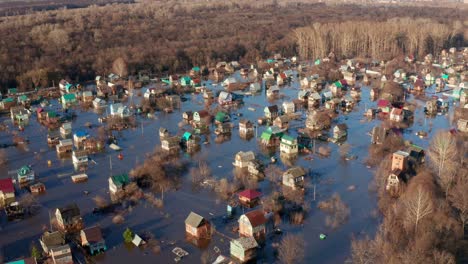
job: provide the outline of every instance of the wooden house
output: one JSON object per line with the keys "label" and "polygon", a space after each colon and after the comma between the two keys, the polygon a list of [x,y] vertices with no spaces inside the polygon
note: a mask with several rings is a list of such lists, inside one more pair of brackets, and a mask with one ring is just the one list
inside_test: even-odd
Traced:
{"label": "wooden house", "polygon": [[292,137],[287,135],[283,135],[281,138],[280,147],[280,151],[281,153],[290,154],[297,154],[298,152],[298,143],[297,138]]}
{"label": "wooden house", "polygon": [[433,99],[434,100],[430,100],[426,101],[424,111],[425,109],[426,114],[433,115],[431,114],[436,114],[438,110],[437,100]]}
{"label": "wooden house", "polygon": [[101,229],[97,226],[93,226],[93,227],[86,228],[80,231],[80,234],[81,246],[87,249],[91,255],[95,255],[106,251],[107,247],[104,239],[102,235]]}
{"label": "wooden house", "polygon": [[68,94],[63,94],[61,98],[62,105],[65,107],[70,106],[76,104],[77,101],[76,94],[72,93],[66,93]]}
{"label": "wooden house", "polygon": [[338,140],[346,137],[347,135],[347,130],[348,128],[346,124],[339,124],[335,126],[334,125],[333,132],[333,139]]}
{"label": "wooden house", "polygon": [[73,149],[73,143],[71,139],[62,139],[64,140],[59,140],[59,142],[56,146],[56,150],[58,154],[60,154],[71,153]]}
{"label": "wooden house", "polygon": [[178,152],[180,148],[180,137],[176,136],[171,136],[173,137],[168,137],[161,140],[161,145],[162,149],[169,152],[174,153]]}
{"label": "wooden house", "polygon": [[89,138],[89,134],[85,131],[82,130],[78,131],[73,135],[73,139],[75,147],[80,148],[82,148],[84,146],[84,142]]}
{"label": "wooden house", "polygon": [[245,262],[251,261],[255,259],[257,255],[257,249],[258,245],[256,241],[253,237],[239,237],[241,238],[231,240],[230,243],[230,252],[231,256],[240,261],[244,263]]}
{"label": "wooden house", "polygon": [[120,175],[116,175],[109,177],[108,182],[109,186],[109,190],[111,194],[115,194],[123,190],[124,187],[130,183],[130,180],[128,175],[126,174],[118,174]]}
{"label": "wooden house", "polygon": [[103,99],[99,98],[95,98],[92,102],[93,106],[95,109],[99,109],[103,108],[107,106],[107,102]]}
{"label": "wooden house", "polygon": [[273,122],[273,125],[279,127],[281,129],[288,129],[289,125],[289,117],[285,115],[281,115],[281,116],[276,117]]}
{"label": "wooden house", "polygon": [[402,185],[403,184],[408,182],[409,178],[408,179],[408,174],[403,171],[398,169],[395,169],[391,171],[391,172],[388,176],[386,182],[386,190],[392,193],[393,194],[398,194],[399,191]]}
{"label": "wooden house", "polygon": [[38,183],[35,183],[29,186],[30,192],[36,194],[44,193],[46,190],[46,188],[44,184],[40,182],[36,182]]}
{"label": "wooden house", "polygon": [[235,155],[235,160],[233,164],[235,167],[242,168],[247,168],[249,162],[255,160],[255,153],[254,155],[253,151],[249,151],[245,152],[241,151]]}
{"label": "wooden house", "polygon": [[392,156],[392,162],[391,169],[392,171],[397,170],[405,171],[408,167],[408,161],[409,153],[400,150],[395,152],[394,152]]}
{"label": "wooden house", "polygon": [[272,121],[273,120],[277,117],[278,117],[279,113],[278,106],[276,105],[271,105],[273,106],[268,106],[264,108],[264,113],[266,118]]}
{"label": "wooden house", "polygon": [[110,116],[120,117],[121,118],[125,118],[130,117],[131,113],[129,108],[121,103],[115,103],[109,105],[110,111]]}
{"label": "wooden house", "polygon": [[0,104],[0,108],[5,110],[9,110],[13,107],[16,106],[16,102],[13,98],[9,97],[10,98],[6,98],[2,100],[1,100]]}
{"label": "wooden house", "polygon": [[247,168],[249,174],[253,176],[261,176],[261,175],[263,172],[264,167],[263,166],[260,162],[256,160],[253,160],[249,162]]}
{"label": "wooden house", "polygon": [[170,136],[169,132],[166,128],[160,127],[159,130],[159,136],[161,141],[166,138]]}
{"label": "wooden house", "polygon": [[250,83],[249,89],[250,87],[250,92],[252,93],[256,93],[261,91],[262,89],[261,85],[259,84],[261,83],[256,82],[251,84]]}
{"label": "wooden house", "polygon": [[231,134],[232,130],[232,124],[230,123],[219,123],[214,131],[215,134],[218,135],[224,135]]}
{"label": "wooden house", "polygon": [[346,71],[342,73],[343,75],[344,81],[345,79],[347,83],[351,85],[353,85],[356,81],[356,74],[353,72]]}
{"label": "wooden house", "polygon": [[218,97],[218,103],[223,106],[224,105],[229,105],[234,103],[233,97],[231,93],[225,91],[221,91]]}
{"label": "wooden house", "polygon": [[72,131],[72,126],[71,122],[66,122],[62,124],[60,128],[60,133],[62,136],[63,137],[68,137],[66,136],[71,135]]}
{"label": "wooden house", "polygon": [[238,219],[239,225],[239,232],[240,236],[247,237],[253,237],[258,242],[263,242],[265,238],[266,234],[266,224],[267,220],[262,209],[251,211],[240,216],[239,221]]}
{"label": "wooden house", "polygon": [[94,98],[94,96],[92,92],[93,91],[84,91],[82,94],[82,101],[86,103],[90,103],[93,102]]}
{"label": "wooden house", "polygon": [[231,120],[229,114],[221,111],[219,111],[215,116],[215,124],[220,124],[228,122]]}
{"label": "wooden house", "polygon": [[291,188],[295,190],[300,190],[304,188],[304,178],[306,174],[305,170],[301,167],[292,167],[283,173],[282,180],[283,185]]}
{"label": "wooden house", "polygon": [[313,109],[319,107],[322,100],[322,98],[319,93],[315,92],[312,92],[308,97],[308,107],[309,109]]}
{"label": "wooden house", "polygon": [[55,111],[47,111],[46,117],[46,121],[49,125],[53,125],[58,123],[59,121],[59,117]]}
{"label": "wooden house", "polygon": [[280,90],[279,90],[278,86],[274,85],[272,86],[271,86],[266,90],[266,94],[268,98],[277,98],[279,95]]}
{"label": "wooden house", "polygon": [[193,122],[197,127],[201,127],[210,125],[211,123],[211,117],[210,113],[206,110],[202,110],[200,111],[194,112],[193,117]]}
{"label": "wooden house", "polygon": [[286,84],[286,83],[288,80],[288,78],[284,72],[279,74],[278,74],[276,78],[276,81],[277,85],[281,85],[279,86]]}
{"label": "wooden house", "polygon": [[329,88],[334,97],[340,97],[342,93],[342,89],[343,87],[340,81],[335,81],[337,82],[332,83]]}
{"label": "wooden house", "polygon": [[21,185],[30,183],[34,181],[35,179],[35,174],[34,170],[32,170],[31,166],[25,165],[18,169],[17,172],[17,179],[19,184]]}
{"label": "wooden house", "polygon": [[66,244],[65,237],[63,233],[59,231],[49,232],[51,231],[47,231],[40,237],[39,241],[41,246],[43,250],[46,255],[50,255],[52,249],[62,246]]}
{"label": "wooden house", "polygon": [[252,122],[246,119],[241,119],[239,122],[239,133],[242,135],[253,134],[254,130],[254,126]]}
{"label": "wooden house", "polygon": [[15,202],[15,189],[13,184],[13,180],[10,178],[6,178],[4,179],[0,179],[0,207],[2,207],[10,204],[14,202]]}
{"label": "wooden house", "polygon": [[426,90],[425,89],[425,85],[424,81],[420,78],[419,78],[415,81],[414,86],[414,91],[418,91],[418,92]]}
{"label": "wooden house", "polygon": [[50,252],[50,255],[54,264],[72,264],[74,263],[72,255],[70,246],[66,243],[65,245],[53,248]]}
{"label": "wooden house", "polygon": [[25,107],[29,107],[31,102],[31,100],[28,96],[23,94],[23,95],[18,96],[17,99],[17,104],[20,105],[24,106]]}
{"label": "wooden house", "polygon": [[72,153],[72,158],[73,164],[78,166],[79,165],[83,165],[88,163],[88,156],[86,151],[84,150],[73,150]]}
{"label": "wooden house", "polygon": [[36,110],[36,114],[39,121],[45,120],[47,116],[47,111],[45,111],[45,109],[41,107],[38,107]]}
{"label": "wooden house", "polygon": [[254,207],[260,203],[260,198],[262,195],[261,193],[255,190],[251,189],[246,189],[246,190],[239,192],[238,195],[239,202],[243,205],[249,208],[253,208]]}
{"label": "wooden house", "polygon": [[387,136],[387,131],[384,127],[378,126],[374,126],[371,133],[371,143],[374,144],[382,144],[384,143]]}
{"label": "wooden house", "polygon": [[193,112],[191,111],[185,111],[184,113],[183,111],[182,117],[184,120],[188,122],[193,120]]}
{"label": "wooden house", "polygon": [[80,214],[80,210],[77,205],[74,203],[67,206],[61,208],[57,208],[55,213],[56,221],[57,219],[57,224],[60,229],[64,231],[81,230],[83,226],[83,222],[82,218]]}
{"label": "wooden house", "polygon": [[50,130],[47,135],[47,141],[48,145],[53,146],[59,144],[60,140],[60,135],[59,131],[55,130]]}
{"label": "wooden house", "polygon": [[211,237],[211,226],[210,222],[203,217],[193,212],[191,212],[185,220],[185,227],[186,233],[193,237],[198,238],[207,239]]}
{"label": "wooden house", "polygon": [[458,131],[465,133],[468,133],[468,120],[466,119],[459,119],[457,122],[457,127]]}
{"label": "wooden house", "polygon": [[378,99],[377,105],[378,109],[383,113],[387,113],[386,114],[390,113],[390,109],[391,105],[389,101],[388,100],[380,99],[379,101]]}
{"label": "wooden house", "polygon": [[10,113],[12,121],[16,123],[20,123],[27,122],[29,119],[29,113],[27,109],[26,109],[22,106],[16,106],[10,108]]}
{"label": "wooden house", "polygon": [[402,122],[404,118],[403,113],[403,109],[393,107],[390,113],[390,120],[396,122]]}

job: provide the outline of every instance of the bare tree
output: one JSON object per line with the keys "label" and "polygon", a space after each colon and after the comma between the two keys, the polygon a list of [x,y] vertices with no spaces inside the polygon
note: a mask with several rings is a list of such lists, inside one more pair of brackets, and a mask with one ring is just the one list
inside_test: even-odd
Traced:
{"label": "bare tree", "polygon": [[375,242],[367,237],[365,239],[359,240],[353,239],[351,242],[351,253],[352,263],[359,264],[370,264],[377,263],[377,258],[376,253],[373,246],[374,243]]}
{"label": "bare tree", "polygon": [[305,242],[303,238],[299,235],[287,234],[281,241],[278,251],[279,253],[279,259],[281,263],[288,264],[299,263],[303,261],[305,254],[304,247],[305,249]]}
{"label": "bare tree", "polygon": [[418,225],[421,220],[433,212],[433,205],[431,197],[427,191],[423,189],[422,185],[418,185],[415,191],[413,192],[408,191],[407,195],[403,199],[406,210],[406,218],[409,223],[413,223],[411,224],[414,225],[415,234],[417,231]]}
{"label": "bare tree", "polygon": [[448,197],[449,201],[451,202],[452,206],[456,208],[458,212],[458,216],[462,224],[462,234],[464,234],[465,225],[468,219],[468,191],[467,193],[468,187],[468,176],[463,176],[458,179],[455,185],[452,189]]}
{"label": "bare tree", "polygon": [[433,167],[436,169],[437,175],[437,180],[440,185],[443,189],[447,197],[448,196],[449,190],[454,181],[455,169],[456,167],[454,163],[457,157],[457,147],[455,139],[447,132],[438,132],[434,137],[431,142],[428,153],[428,155],[432,162]]}
{"label": "bare tree", "polygon": [[112,67],[113,71],[121,77],[125,77],[128,73],[128,68],[127,64],[123,58],[121,57],[120,57],[115,60],[114,61]]}
{"label": "bare tree", "polygon": [[336,228],[342,224],[348,219],[350,212],[349,208],[342,200],[339,194],[335,193],[329,200],[322,201],[318,204],[318,208],[327,213],[326,220],[326,225],[331,227]]}

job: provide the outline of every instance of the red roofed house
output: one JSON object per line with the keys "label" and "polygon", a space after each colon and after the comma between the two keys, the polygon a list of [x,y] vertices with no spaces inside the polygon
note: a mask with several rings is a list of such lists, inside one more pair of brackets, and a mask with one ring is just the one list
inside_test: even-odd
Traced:
{"label": "red roofed house", "polygon": [[9,204],[15,201],[15,191],[12,179],[11,178],[7,178],[5,179],[0,179],[0,206],[8,205]]}
{"label": "red roofed house", "polygon": [[238,193],[238,195],[240,203],[248,207],[255,207],[258,203],[262,194],[262,193],[252,189],[247,189],[243,191]]}
{"label": "red roofed house", "polygon": [[380,99],[377,103],[378,109],[382,111],[381,112],[385,113],[389,113],[390,111],[390,102],[388,100]]}
{"label": "red roofed house", "polygon": [[279,85],[283,85],[287,79],[287,75],[284,73],[280,73],[277,77],[277,84]]}
{"label": "red roofed house", "polygon": [[240,236],[247,237],[253,237],[258,241],[264,241],[266,233],[266,224],[267,220],[265,217],[263,210],[254,210],[242,215],[239,219],[239,232]]}
{"label": "red roofed house", "polygon": [[392,121],[399,122],[403,121],[404,118],[403,113],[403,109],[397,108],[393,108],[390,113],[390,120]]}

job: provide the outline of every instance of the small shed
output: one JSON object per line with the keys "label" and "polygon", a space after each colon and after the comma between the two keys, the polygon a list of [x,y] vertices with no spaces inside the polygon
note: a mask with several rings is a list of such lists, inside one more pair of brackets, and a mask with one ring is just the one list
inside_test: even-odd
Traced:
{"label": "small shed", "polygon": [[283,173],[282,181],[283,185],[287,186],[295,190],[298,189],[303,189],[304,187],[304,178],[306,174],[305,170],[301,167],[297,166],[298,167],[293,167],[289,169]]}
{"label": "small shed", "polygon": [[242,262],[247,262],[252,260],[256,258],[258,245],[255,239],[251,237],[242,237],[237,239],[231,240],[230,245],[230,252],[231,256],[241,261]]}
{"label": "small shed", "polygon": [[253,189],[246,189],[246,190],[239,192],[238,195],[239,201],[241,204],[250,208],[254,207],[259,203],[261,195],[263,194]]}

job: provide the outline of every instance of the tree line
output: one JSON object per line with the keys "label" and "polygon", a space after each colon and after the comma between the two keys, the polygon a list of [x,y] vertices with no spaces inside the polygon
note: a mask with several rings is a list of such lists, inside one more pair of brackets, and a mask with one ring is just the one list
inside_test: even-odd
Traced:
{"label": "tree line", "polygon": [[[47,86],[64,78],[68,78],[72,81],[83,81],[93,79],[97,75],[106,75],[112,71],[112,62],[121,57],[127,62],[129,74],[134,74],[144,70],[162,76],[170,72],[182,72],[188,70],[192,65],[213,66],[219,61],[237,60],[247,63],[252,63],[280,52],[284,56],[297,55],[298,49],[305,50],[304,41],[298,41],[293,30],[315,23],[329,23],[341,21],[378,21],[389,18],[407,16],[429,18],[442,21],[465,18],[467,11],[447,8],[426,8],[370,7],[354,5],[334,6],[318,4],[282,5],[283,1],[276,1],[281,5],[275,5],[273,1],[255,1],[253,5],[244,4],[251,1],[237,1],[204,5],[200,3],[185,3],[178,1],[149,1],[135,4],[116,4],[105,6],[92,6],[87,8],[66,10],[55,10],[8,17],[0,17],[0,55],[0,87],[3,92],[8,88],[17,87],[24,90]],[[310,50],[309,54],[301,51],[302,55],[313,55]]]}
{"label": "tree line", "polygon": [[466,27],[462,22],[458,21],[451,23],[441,23],[432,19],[414,19],[407,17],[403,18],[396,18],[381,22],[371,21],[351,21],[332,23],[315,23],[309,26],[300,28],[294,30],[297,40],[299,48],[299,53],[302,58],[321,58],[332,52],[339,57],[351,58],[358,57],[369,57],[377,59],[391,59],[399,55],[403,55],[412,54],[420,58],[428,54],[437,54],[444,48],[455,46],[456,47],[465,47],[464,29],[466,32]]}

